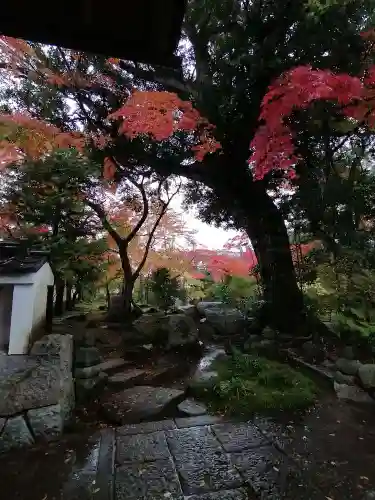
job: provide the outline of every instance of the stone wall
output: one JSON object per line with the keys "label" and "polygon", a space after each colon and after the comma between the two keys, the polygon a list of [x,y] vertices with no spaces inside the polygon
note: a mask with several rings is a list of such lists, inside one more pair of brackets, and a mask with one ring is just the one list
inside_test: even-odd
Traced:
{"label": "stone wall", "polygon": [[50,440],[59,436],[62,432],[65,425],[70,421],[74,404],[74,383],[72,373],[73,347],[73,339],[71,335],[50,334],[34,343],[29,356],[14,356],[0,355],[0,452],[6,451],[10,449],[32,444],[39,440]]}

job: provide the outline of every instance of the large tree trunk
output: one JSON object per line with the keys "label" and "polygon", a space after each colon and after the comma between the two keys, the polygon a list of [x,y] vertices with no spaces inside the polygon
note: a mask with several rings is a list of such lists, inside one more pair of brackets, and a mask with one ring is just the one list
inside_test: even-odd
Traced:
{"label": "large tree trunk", "polygon": [[307,326],[302,293],[298,285],[290,248],[290,244],[285,224],[282,215],[265,191],[259,190],[257,194],[257,212],[248,212],[246,231],[251,241],[258,260],[263,289],[265,304],[259,315],[259,327],[262,328],[268,324],[285,333],[293,333],[301,336],[308,335]]}
{"label": "large tree trunk", "polygon": [[[304,309],[303,295],[298,285],[291,254],[289,239],[282,215],[267,193],[265,184],[261,182],[254,182],[249,174],[249,166],[244,161],[242,168],[233,169],[233,163],[236,157],[236,151],[231,156],[222,159],[223,163],[211,169],[211,185],[220,199],[220,204],[226,207],[229,217],[232,217],[237,227],[245,230],[249,236],[258,260],[264,295],[265,305],[260,310],[254,325],[254,329],[260,330],[269,325],[283,332],[300,336],[307,336],[309,328]],[[231,174],[234,169],[237,173],[236,178]],[[241,165],[241,161],[237,156],[237,160]]]}

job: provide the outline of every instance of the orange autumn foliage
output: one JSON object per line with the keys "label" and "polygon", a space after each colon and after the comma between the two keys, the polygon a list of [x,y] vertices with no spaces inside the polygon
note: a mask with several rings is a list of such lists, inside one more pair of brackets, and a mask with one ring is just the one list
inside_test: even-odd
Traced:
{"label": "orange autumn foliage", "polygon": [[202,161],[206,153],[213,152],[221,148],[220,144],[216,141],[212,134],[214,127],[194,109],[191,102],[182,100],[174,93],[163,91],[141,91],[135,90],[122,107],[108,116],[109,119],[123,119],[119,129],[119,134],[123,134],[130,138],[134,138],[139,135],[146,134],[150,135],[154,140],[159,141],[167,139],[176,131],[185,131],[189,132],[198,131],[199,135],[199,143],[192,148],[198,161]]}

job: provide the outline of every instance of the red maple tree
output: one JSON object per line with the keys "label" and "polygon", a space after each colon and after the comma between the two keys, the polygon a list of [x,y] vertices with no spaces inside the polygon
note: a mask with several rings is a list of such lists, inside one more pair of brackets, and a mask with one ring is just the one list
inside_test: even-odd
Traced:
{"label": "red maple tree", "polygon": [[[258,129],[250,144],[250,148],[253,152],[248,162],[254,167],[254,176],[256,180],[261,180],[270,170],[280,170],[285,171],[287,177],[292,179],[296,176],[294,167],[302,158],[296,153],[293,137],[293,129],[291,117],[296,110],[304,110],[316,101],[329,101],[335,103],[335,112],[343,117],[352,121],[352,128],[354,132],[359,126],[367,126],[373,128],[375,124],[375,65],[369,64],[359,76],[353,76],[346,74],[336,74],[329,70],[314,69],[310,66],[299,66],[281,75],[269,88],[263,99],[259,120],[263,123]],[[368,50],[366,54],[374,48],[375,34],[374,29],[361,34],[368,43]]]}

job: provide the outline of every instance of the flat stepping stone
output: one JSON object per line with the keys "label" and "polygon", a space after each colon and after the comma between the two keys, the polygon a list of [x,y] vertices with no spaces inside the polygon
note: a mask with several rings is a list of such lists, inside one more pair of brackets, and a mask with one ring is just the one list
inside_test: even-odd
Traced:
{"label": "flat stepping stone", "polygon": [[168,406],[174,403],[177,404],[184,397],[184,391],[170,388],[146,386],[137,386],[135,387],[126,389],[120,392],[106,396],[102,403],[102,410],[106,413],[110,420],[119,423],[138,423],[144,420],[159,416]]}
{"label": "flat stepping stone", "polygon": [[114,358],[98,364],[91,366],[83,368],[77,368],[75,371],[75,376],[78,378],[90,378],[97,375],[101,372],[107,372],[127,365],[130,363],[120,358]]}
{"label": "flat stepping stone", "polygon": [[201,416],[181,418],[175,418],[175,422],[178,428],[183,428],[203,426],[211,425],[223,422],[222,421],[222,417],[211,415],[201,415]]}
{"label": "flat stepping stone", "polygon": [[203,415],[207,413],[207,407],[202,403],[200,403],[190,397],[182,402],[178,405],[178,410],[190,417],[197,416]]}
{"label": "flat stepping stone", "polygon": [[139,369],[133,369],[125,372],[118,373],[113,375],[108,378],[108,384],[114,385],[118,386],[129,387],[144,378],[146,371]]}
{"label": "flat stepping stone", "polygon": [[177,428],[173,420],[160,420],[162,421],[150,422],[146,422],[138,424],[131,424],[119,427],[116,429],[117,435],[124,435],[143,434],[152,433],[158,431],[173,430]]}

